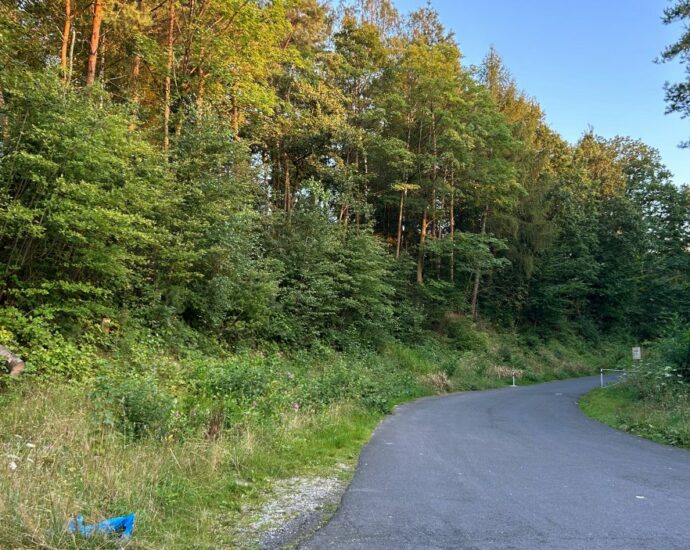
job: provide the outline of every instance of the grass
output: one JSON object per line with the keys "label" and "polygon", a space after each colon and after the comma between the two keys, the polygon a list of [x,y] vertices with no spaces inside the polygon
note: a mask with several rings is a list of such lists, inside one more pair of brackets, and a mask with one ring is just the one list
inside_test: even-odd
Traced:
{"label": "grass", "polygon": [[334,406],[319,414],[293,414],[268,427],[246,426],[222,435],[215,441],[200,437],[177,442],[160,442],[149,439],[134,443],[114,432],[97,435],[90,427],[90,404],[78,388],[61,387],[48,389],[4,403],[1,442],[2,454],[19,464],[16,471],[0,476],[0,547],[51,548],[109,547],[103,540],[89,544],[62,532],[69,516],[80,511],[89,520],[100,520],[105,511],[113,515],[137,511],[138,523],[133,548],[206,548],[233,547],[243,543],[241,527],[249,518],[243,517],[242,510],[260,497],[272,480],[299,474],[314,474],[339,463],[353,463],[379,418],[377,414],[347,405]]}
{"label": "grass", "polygon": [[[615,345],[591,351],[576,341],[539,343],[529,347],[515,335],[488,333],[453,348],[449,342],[430,341],[418,346],[391,344],[376,354],[353,357],[341,354],[230,358],[216,366],[253,377],[243,391],[255,391],[260,382],[261,392],[239,402],[231,423],[210,439],[204,425],[159,437],[134,438],[103,422],[101,405],[92,399],[93,385],[88,382],[78,385],[67,382],[48,385],[32,380],[0,395],[0,466],[0,548],[110,548],[113,541],[78,539],[64,532],[64,526],[72,516],[81,512],[88,522],[135,511],[138,523],[129,548],[219,548],[254,547],[256,540],[247,528],[260,504],[265,501],[275,480],[298,476],[348,475],[341,465],[352,466],[377,423],[392,405],[420,396],[460,390],[476,390],[509,385],[512,370],[520,372],[521,384],[592,374],[597,367],[615,362],[620,350]],[[141,349],[142,364],[155,364],[155,371],[165,389],[185,387],[184,375],[195,371],[178,356],[166,360],[157,349],[150,357]],[[179,394],[193,410],[195,394]],[[11,461],[18,466],[13,472],[6,469]]]}
{"label": "grass", "polygon": [[615,386],[594,390],[580,400],[581,409],[589,416],[613,427],[661,443],[682,447],[690,450],[690,398],[686,395],[675,395],[667,392],[652,399],[642,397],[637,388],[630,384],[620,384]]}

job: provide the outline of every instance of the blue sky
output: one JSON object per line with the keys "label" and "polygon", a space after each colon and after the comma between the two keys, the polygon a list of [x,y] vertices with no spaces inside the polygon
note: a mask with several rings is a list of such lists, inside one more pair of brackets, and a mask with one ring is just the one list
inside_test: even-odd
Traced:
{"label": "blue sky", "polygon": [[[537,100],[545,111],[548,124],[569,141],[576,141],[590,125],[596,133],[608,137],[624,135],[639,139],[659,150],[665,163],[674,174],[676,183],[690,183],[690,150],[678,149],[678,143],[690,137],[690,119],[684,120],[676,115],[665,115],[663,83],[682,79],[683,69],[677,64],[657,64],[653,62],[665,46],[677,39],[682,28],[662,25],[660,18],[668,0],[434,0],[432,4],[446,27],[454,31],[467,65],[479,63],[491,45],[497,49],[521,88]],[[393,0],[403,14],[426,5],[426,0]]]}

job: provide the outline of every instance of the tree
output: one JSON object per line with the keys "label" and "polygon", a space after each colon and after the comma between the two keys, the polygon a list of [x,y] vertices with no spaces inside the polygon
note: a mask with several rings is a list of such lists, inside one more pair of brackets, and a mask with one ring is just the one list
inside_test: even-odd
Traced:
{"label": "tree", "polygon": [[89,46],[89,52],[87,64],[86,79],[85,77],[86,86],[91,86],[94,82],[96,75],[97,63],[99,50],[101,27],[103,20],[104,0],[94,0],[93,5],[93,15],[91,31],[91,36]]}
{"label": "tree", "polygon": [[171,87],[174,57],[174,33],[176,16],[175,9],[175,0],[168,0],[167,32],[166,33],[166,59],[164,97],[163,113],[163,149],[167,151],[169,148],[169,132],[170,120],[171,98]]}
{"label": "tree", "polygon": [[[674,83],[666,83],[665,87],[667,108],[667,113],[678,113],[684,118],[690,115],[690,29],[686,23],[683,34],[680,39],[666,48],[661,54],[661,61],[666,62],[678,59],[685,67],[687,77],[685,81]],[[667,25],[679,22],[687,22],[690,18],[690,0],[675,0],[675,3],[664,10],[662,21]],[[686,141],[681,146],[686,147],[690,146],[690,142]]]}
{"label": "tree", "polygon": [[73,16],[72,11],[71,0],[65,0],[65,19],[63,31],[61,50],[61,67],[65,80],[67,80],[68,72],[68,51],[72,27],[72,20]]}
{"label": "tree", "polygon": [[62,322],[74,329],[95,316],[112,315],[144,292],[152,292],[169,270],[158,251],[173,247],[166,224],[176,200],[172,192],[170,175],[161,164],[159,152],[139,136],[132,136],[127,128],[129,121],[124,111],[96,94],[79,94],[68,89],[53,75],[25,75],[7,88],[8,129],[10,145],[0,161],[0,196],[2,227],[0,238],[0,256],[3,265],[0,275],[0,304],[20,306]]}
{"label": "tree", "polygon": [[[604,139],[589,130],[575,146],[564,142],[546,123],[539,104],[520,89],[496,51],[491,50],[479,68],[465,68],[459,46],[430,6],[402,18],[389,0],[356,0],[335,9],[321,0],[25,0],[0,3],[0,301],[72,332],[107,315],[136,315],[138,321],[159,328],[182,323],[236,346],[266,340],[304,347],[322,339],[336,345],[443,326],[446,320],[466,315],[512,326],[529,325],[546,332],[573,329],[594,338],[598,331],[625,331],[653,339],[667,325],[688,319],[688,190],[674,186],[656,151],[627,138]],[[686,20],[689,3],[677,1],[666,13],[667,21]],[[668,48],[665,58],[688,60],[685,41]],[[683,86],[668,89],[677,95],[680,110]]]}

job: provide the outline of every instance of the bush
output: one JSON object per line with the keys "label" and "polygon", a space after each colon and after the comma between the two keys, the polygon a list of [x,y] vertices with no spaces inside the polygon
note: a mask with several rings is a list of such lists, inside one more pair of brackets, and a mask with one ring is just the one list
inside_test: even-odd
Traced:
{"label": "bush", "polygon": [[76,329],[114,313],[123,305],[136,301],[150,281],[169,271],[174,244],[163,222],[170,218],[171,179],[165,158],[139,134],[130,131],[128,109],[112,104],[105,95],[80,93],[64,86],[53,73],[26,73],[20,80],[6,82],[6,143],[12,144],[3,153],[0,172],[0,222],[5,228],[0,236],[0,284],[4,297],[22,309],[51,320],[66,331]]}
{"label": "bush", "polygon": [[97,380],[94,395],[96,418],[100,425],[114,428],[126,435],[135,438],[147,436],[162,438],[169,434],[174,413],[180,414],[176,410],[176,400],[166,392],[160,388],[153,377],[134,374],[126,375],[120,374],[112,377],[102,377]]}
{"label": "bush", "polygon": [[299,397],[305,405],[318,409],[340,401],[347,401],[359,404],[368,409],[388,413],[394,401],[410,393],[414,385],[412,377],[396,364],[392,365],[373,354],[365,353],[360,355],[340,356],[331,352],[318,359],[318,365],[311,365],[300,382],[300,392]]}
{"label": "bush", "polygon": [[392,284],[394,263],[387,254],[384,245],[368,229],[343,231],[341,226],[332,222],[329,213],[314,200],[322,191],[315,187],[277,231],[275,238],[269,239],[269,254],[277,259],[282,267],[279,293],[277,297],[278,312],[272,326],[275,338],[298,348],[323,342],[343,347],[354,344],[368,344],[381,342],[393,331],[395,311],[393,299],[396,290]]}
{"label": "bush", "polygon": [[98,361],[94,347],[87,343],[85,338],[78,344],[59,333],[48,318],[27,315],[13,307],[0,308],[0,341],[25,359],[27,366],[26,374],[41,375],[48,380],[67,379],[82,381],[93,377]]}
{"label": "bush", "polygon": [[485,351],[489,349],[490,340],[488,334],[482,331],[478,330],[470,320],[465,318],[451,319],[447,324],[447,335],[451,346],[460,351]]}
{"label": "bush", "polygon": [[658,399],[661,395],[672,394],[686,394],[690,388],[690,328],[684,328],[663,339],[659,340],[649,349],[648,358],[643,361],[640,368],[632,379],[632,382],[646,398]]}
{"label": "bush", "polygon": [[673,371],[677,378],[682,379],[683,382],[690,383],[690,328],[679,331],[674,335],[659,342],[656,347],[659,360],[665,362]]}

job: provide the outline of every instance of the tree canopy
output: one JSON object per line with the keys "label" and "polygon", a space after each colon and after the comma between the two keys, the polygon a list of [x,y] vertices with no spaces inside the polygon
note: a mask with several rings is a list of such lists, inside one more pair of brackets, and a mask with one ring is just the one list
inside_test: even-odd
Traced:
{"label": "tree canopy", "polygon": [[[135,320],[153,327],[187,325],[236,346],[272,342],[300,347],[323,341],[339,346],[391,337],[413,338],[420,329],[447,330],[449,315],[463,315],[546,334],[572,330],[593,338],[598,331],[625,331],[652,338],[669,324],[690,318],[690,195],[687,187],[675,187],[656,150],[627,137],[605,139],[589,131],[575,145],[566,142],[546,124],[539,103],[520,89],[494,49],[478,68],[465,65],[459,45],[429,6],[403,17],[388,0],[349,3],[337,9],[316,0],[84,0],[2,1],[0,8],[0,302],[3,323],[23,337],[16,316],[46,319],[61,334],[83,334],[106,318],[122,324]],[[668,86],[669,110],[690,114],[687,82]],[[689,17],[690,2],[682,1],[666,10],[667,23]],[[688,61],[688,34],[661,55]]]}

